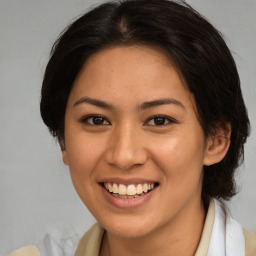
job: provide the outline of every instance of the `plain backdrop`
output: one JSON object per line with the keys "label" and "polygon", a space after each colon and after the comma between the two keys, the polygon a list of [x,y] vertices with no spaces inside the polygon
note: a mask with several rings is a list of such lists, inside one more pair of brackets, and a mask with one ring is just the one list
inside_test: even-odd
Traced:
{"label": "plain backdrop", "polygon": [[[58,35],[70,21],[101,1],[77,0],[0,0],[0,254],[7,253],[18,247],[39,241],[48,232],[55,229],[63,231],[75,228],[86,230],[91,226],[94,220],[76,194],[71,183],[68,169],[62,162],[59,148],[56,142],[52,139],[40,118],[39,107],[41,82],[51,46]],[[252,133],[246,145],[245,163],[239,170],[237,178],[241,191],[229,204],[233,216],[245,227],[256,233],[256,188],[256,87],[255,83],[256,43],[256,0],[188,0],[189,3],[205,16],[223,33],[236,61],[240,76],[243,93],[251,121]]]}

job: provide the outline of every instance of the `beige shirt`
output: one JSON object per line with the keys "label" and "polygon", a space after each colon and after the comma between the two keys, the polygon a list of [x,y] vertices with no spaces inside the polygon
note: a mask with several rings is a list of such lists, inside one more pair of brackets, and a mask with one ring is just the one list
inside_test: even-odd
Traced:
{"label": "beige shirt", "polygon": [[[97,223],[92,226],[92,228],[88,231],[87,231],[80,241],[78,245],[77,249],[74,256],[98,256],[99,254],[101,244],[104,233],[104,229]],[[211,200],[209,206],[204,227],[199,245],[195,256],[207,256],[207,253],[210,241],[214,221],[215,207],[214,202],[215,201]],[[246,244],[245,245],[245,256],[256,256],[256,235],[244,229],[244,235]],[[12,253],[11,256],[40,256],[40,252],[38,250],[36,246],[29,246],[20,249]]]}

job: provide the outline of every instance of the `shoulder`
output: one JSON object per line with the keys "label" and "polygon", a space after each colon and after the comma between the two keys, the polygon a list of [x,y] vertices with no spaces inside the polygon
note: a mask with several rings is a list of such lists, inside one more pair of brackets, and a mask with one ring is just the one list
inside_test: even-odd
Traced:
{"label": "shoulder", "polygon": [[17,250],[10,254],[12,255],[9,256],[40,256],[40,253],[37,247],[33,245],[29,246],[23,247]]}
{"label": "shoulder", "polygon": [[90,255],[95,256],[99,253],[102,240],[104,233],[104,229],[97,223],[95,223],[84,235],[79,242],[75,255],[75,256],[82,255]]}
{"label": "shoulder", "polygon": [[11,253],[9,256],[65,256],[73,256],[83,232],[76,228],[72,228],[74,229],[65,230],[53,229],[48,233],[39,241],[34,245],[26,246],[19,249]]}
{"label": "shoulder", "polygon": [[249,256],[255,256],[256,254],[256,234],[252,233],[245,229],[243,229],[243,233],[245,238],[245,248],[246,254],[244,255]]}

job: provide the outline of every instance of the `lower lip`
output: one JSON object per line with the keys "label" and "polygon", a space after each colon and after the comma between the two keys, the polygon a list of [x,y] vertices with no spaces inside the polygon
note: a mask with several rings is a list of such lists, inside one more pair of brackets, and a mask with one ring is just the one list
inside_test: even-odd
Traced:
{"label": "lower lip", "polygon": [[150,199],[153,195],[154,194],[157,187],[152,190],[146,194],[135,198],[122,198],[114,196],[110,193],[103,187],[100,185],[102,189],[104,195],[108,202],[118,208],[125,209],[129,209],[141,206],[142,205],[149,201]]}

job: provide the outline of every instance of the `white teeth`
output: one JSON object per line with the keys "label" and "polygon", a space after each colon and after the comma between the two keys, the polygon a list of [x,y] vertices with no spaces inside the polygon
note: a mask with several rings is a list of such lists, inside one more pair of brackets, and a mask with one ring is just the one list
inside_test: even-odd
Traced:
{"label": "white teeth", "polygon": [[119,195],[126,195],[127,194],[126,191],[126,186],[122,184],[120,184],[119,187],[119,193],[118,191]]}
{"label": "white teeth", "polygon": [[109,185],[107,185],[109,192],[113,193],[111,192],[113,192],[113,188],[112,184],[108,183],[107,184]]}
{"label": "white teeth", "polygon": [[128,185],[127,190],[127,195],[135,195],[136,194],[136,190],[135,185],[131,184],[133,185]]}
{"label": "white teeth", "polygon": [[138,194],[142,194],[143,193],[143,189],[142,184],[138,184],[136,188],[137,195]]}
{"label": "white teeth", "polygon": [[113,191],[111,192],[115,193],[119,193],[119,189],[117,184],[115,182],[113,185]]}
{"label": "white teeth", "polygon": [[123,184],[110,183],[106,182],[105,181],[104,186],[109,192],[113,193],[117,196],[124,198],[132,198],[137,197],[143,193],[146,193],[151,190],[155,187],[154,183],[148,183],[140,184],[134,185],[136,184],[131,184],[127,186]]}
{"label": "white teeth", "polygon": [[143,185],[143,191],[145,194],[148,190],[148,184],[146,183],[144,184]]}

